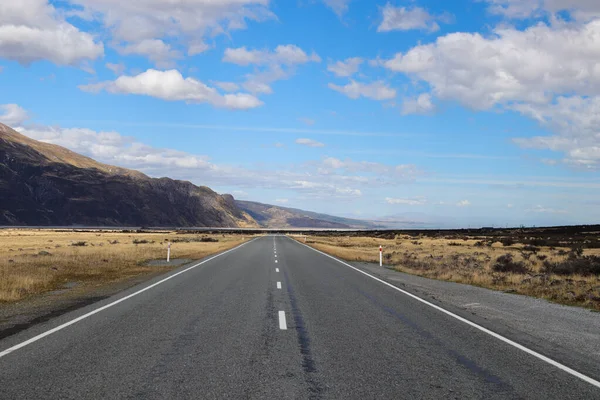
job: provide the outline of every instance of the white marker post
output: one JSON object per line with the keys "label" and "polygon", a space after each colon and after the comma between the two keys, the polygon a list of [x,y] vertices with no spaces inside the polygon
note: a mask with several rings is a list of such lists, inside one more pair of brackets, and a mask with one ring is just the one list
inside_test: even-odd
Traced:
{"label": "white marker post", "polygon": [[379,248],[379,252],[380,256],[379,259],[380,263],[380,267],[382,267],[382,247],[380,244]]}
{"label": "white marker post", "polygon": [[170,241],[168,244],[167,259],[167,263],[171,262],[170,261],[171,245]]}

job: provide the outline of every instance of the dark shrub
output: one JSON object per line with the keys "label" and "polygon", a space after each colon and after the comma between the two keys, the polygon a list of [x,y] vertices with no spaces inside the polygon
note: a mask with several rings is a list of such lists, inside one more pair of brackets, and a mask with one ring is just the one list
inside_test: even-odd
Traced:
{"label": "dark shrub", "polygon": [[514,239],[509,237],[505,237],[500,240],[501,242],[504,246],[511,246],[515,244],[515,243]]}
{"label": "dark shrub", "polygon": [[529,272],[528,268],[524,264],[524,263],[520,261],[518,262],[514,261],[512,254],[506,254],[497,258],[496,262],[493,266],[493,270],[497,272],[513,273],[517,273],[524,274]]}
{"label": "dark shrub", "polygon": [[82,247],[87,245],[87,242],[83,241],[79,241],[77,242],[73,242],[71,245],[71,246]]}
{"label": "dark shrub", "polygon": [[135,239],[131,242],[134,244],[145,244],[149,243],[149,241],[144,239],[140,240]]}
{"label": "dark shrub", "polygon": [[544,261],[544,272],[549,273],[553,273],[559,275],[568,275],[577,274],[586,276],[593,275],[600,275],[600,257],[596,256],[584,256],[586,257],[574,258],[570,257],[566,260],[559,262],[554,262]]}
{"label": "dark shrub", "polygon": [[451,242],[447,245],[450,246],[462,246],[462,244],[457,242]]}

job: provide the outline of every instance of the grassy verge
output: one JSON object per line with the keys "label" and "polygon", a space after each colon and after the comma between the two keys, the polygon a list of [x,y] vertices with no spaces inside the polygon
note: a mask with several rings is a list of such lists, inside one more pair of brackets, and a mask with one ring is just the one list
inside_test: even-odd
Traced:
{"label": "grassy verge", "polygon": [[378,246],[382,245],[384,249],[384,264],[399,271],[430,278],[468,284],[542,298],[563,304],[581,306],[600,311],[600,249],[562,248],[527,245],[513,242],[507,245],[480,237],[476,238],[464,237],[460,239],[415,237],[398,235],[393,239],[341,236],[312,236],[307,238],[306,244],[336,257],[349,261],[379,262]]}
{"label": "grassy verge", "polygon": [[146,265],[149,260],[166,258],[167,242],[172,241],[172,258],[198,259],[236,246],[250,238],[232,235],[179,234],[167,231],[161,232],[141,233],[94,231],[77,232],[65,230],[60,231],[7,229],[0,232],[0,302],[14,302],[33,295],[61,288],[66,284],[73,283],[95,287],[122,281],[139,275],[154,273],[158,270],[167,271],[173,267],[158,267]]}

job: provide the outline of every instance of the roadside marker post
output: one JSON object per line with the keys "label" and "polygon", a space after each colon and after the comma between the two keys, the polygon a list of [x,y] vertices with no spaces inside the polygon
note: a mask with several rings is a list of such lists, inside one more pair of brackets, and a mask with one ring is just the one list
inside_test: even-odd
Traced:
{"label": "roadside marker post", "polygon": [[379,259],[380,267],[382,267],[382,247],[380,244],[379,249]]}
{"label": "roadside marker post", "polygon": [[171,244],[169,241],[168,245],[167,258],[167,263],[171,262],[170,261],[171,248]]}

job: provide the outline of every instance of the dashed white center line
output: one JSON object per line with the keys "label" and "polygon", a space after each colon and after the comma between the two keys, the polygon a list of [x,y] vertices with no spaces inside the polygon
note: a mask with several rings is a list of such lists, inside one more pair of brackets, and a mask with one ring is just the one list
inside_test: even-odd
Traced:
{"label": "dashed white center line", "polygon": [[275,260],[275,263],[278,263],[278,260]]}
{"label": "dashed white center line", "polygon": [[275,271],[278,272],[279,272],[279,268],[276,268]]}
{"label": "dashed white center line", "polygon": [[279,311],[279,326],[281,330],[287,330],[287,326],[285,312],[283,311]]}
{"label": "dashed white center line", "polygon": [[281,283],[282,282],[277,282],[277,289],[281,289],[282,288]]}

